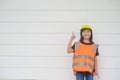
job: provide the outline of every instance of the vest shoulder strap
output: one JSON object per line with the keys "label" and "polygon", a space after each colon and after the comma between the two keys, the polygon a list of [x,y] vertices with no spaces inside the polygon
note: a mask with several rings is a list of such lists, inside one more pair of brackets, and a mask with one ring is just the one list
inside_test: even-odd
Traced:
{"label": "vest shoulder strap", "polygon": [[75,42],[75,47],[76,49],[80,48],[79,42]]}
{"label": "vest shoulder strap", "polygon": [[96,53],[97,48],[98,50],[99,45],[98,44],[94,44],[94,50]]}

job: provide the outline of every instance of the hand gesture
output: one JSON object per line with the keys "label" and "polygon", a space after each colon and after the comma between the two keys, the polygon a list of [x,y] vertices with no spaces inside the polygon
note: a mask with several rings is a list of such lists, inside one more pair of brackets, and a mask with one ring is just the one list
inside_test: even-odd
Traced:
{"label": "hand gesture", "polygon": [[71,39],[72,40],[74,40],[76,36],[75,36],[74,32],[72,32]]}

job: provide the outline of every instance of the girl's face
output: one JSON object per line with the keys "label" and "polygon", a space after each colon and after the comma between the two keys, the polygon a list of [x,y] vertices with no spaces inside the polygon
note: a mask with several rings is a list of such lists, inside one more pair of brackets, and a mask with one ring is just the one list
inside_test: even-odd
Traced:
{"label": "girl's face", "polygon": [[86,29],[82,31],[82,37],[85,39],[90,39],[91,35],[91,31],[88,29]]}

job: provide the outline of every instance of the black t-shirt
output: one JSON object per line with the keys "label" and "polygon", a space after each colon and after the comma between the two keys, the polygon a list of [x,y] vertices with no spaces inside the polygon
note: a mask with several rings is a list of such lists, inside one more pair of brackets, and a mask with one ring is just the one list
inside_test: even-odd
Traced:
{"label": "black t-shirt", "polygon": [[[100,55],[99,54],[98,48],[97,47],[96,56]],[[87,43],[81,42],[84,44],[89,45],[94,44],[92,43]],[[74,51],[75,44],[71,47],[73,49],[73,53]]]}

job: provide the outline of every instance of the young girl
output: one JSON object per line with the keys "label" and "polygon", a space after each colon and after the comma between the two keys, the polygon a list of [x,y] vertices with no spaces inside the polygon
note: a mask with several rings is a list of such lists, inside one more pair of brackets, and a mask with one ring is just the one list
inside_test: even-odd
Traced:
{"label": "young girl", "polygon": [[92,30],[91,26],[87,25],[83,25],[81,29],[80,30],[80,40],[79,42],[75,42],[73,46],[72,47],[72,42],[75,38],[77,36],[75,36],[73,32],[70,39],[70,40],[68,44],[67,51],[69,53],[74,53],[73,59],[73,63],[72,67],[74,72],[75,77],[76,75],[76,80],[84,80],[84,75],[86,78],[86,80],[93,80],[93,76],[98,76],[97,60],[97,57],[95,57],[99,55],[98,50],[98,45],[93,42],[93,37]]}

